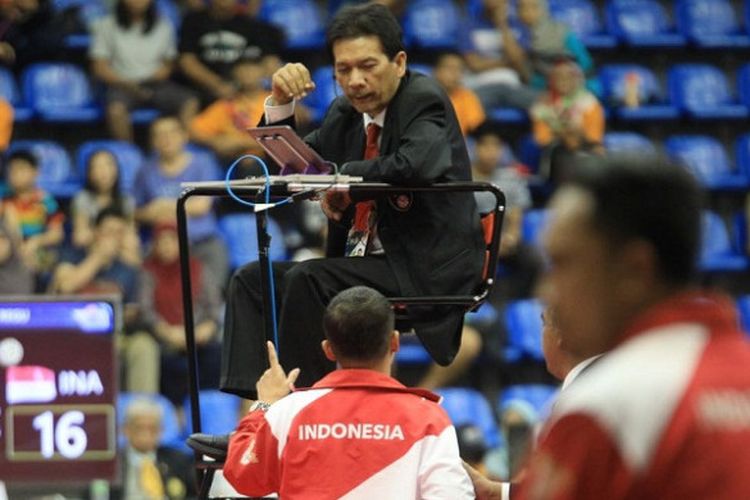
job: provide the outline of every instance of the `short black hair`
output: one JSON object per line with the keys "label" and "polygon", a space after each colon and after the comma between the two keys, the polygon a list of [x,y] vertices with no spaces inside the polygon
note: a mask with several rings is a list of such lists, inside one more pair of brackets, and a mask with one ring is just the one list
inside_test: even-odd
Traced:
{"label": "short black hair", "polygon": [[123,220],[127,220],[127,217],[124,212],[120,207],[113,205],[109,205],[100,211],[96,216],[94,226],[99,227],[104,220],[110,217],[118,218]]}
{"label": "short black hair", "polygon": [[364,286],[356,286],[343,291],[336,295],[326,309],[323,319],[324,332],[336,356],[346,360],[368,362],[383,358],[388,351],[390,334],[394,331],[395,316],[391,305],[382,294],[371,288]]}
{"label": "short black hair", "polygon": [[7,162],[8,166],[12,161],[17,160],[23,161],[27,163],[31,166],[36,169],[39,167],[39,161],[36,155],[29,150],[23,149],[12,152],[8,157]]}
{"label": "short black hair", "polygon": [[344,39],[349,39],[367,36],[376,36],[380,40],[383,51],[389,59],[393,59],[400,52],[405,50],[402,37],[402,29],[398,22],[389,9],[383,5],[374,3],[346,6],[337,12],[331,21],[327,29],[326,40],[329,55],[334,63],[333,52],[333,46],[335,42]]}
{"label": "short black hair", "polygon": [[618,154],[604,157],[593,156],[580,163],[568,184],[582,189],[591,195],[594,201],[592,219],[595,229],[601,232],[615,245],[638,239],[643,240],[653,245],[659,260],[659,269],[664,282],[676,286],[688,285],[695,276],[696,263],[701,243],[701,216],[703,205],[702,193],[695,179],[686,171],[659,155],[628,155]]}

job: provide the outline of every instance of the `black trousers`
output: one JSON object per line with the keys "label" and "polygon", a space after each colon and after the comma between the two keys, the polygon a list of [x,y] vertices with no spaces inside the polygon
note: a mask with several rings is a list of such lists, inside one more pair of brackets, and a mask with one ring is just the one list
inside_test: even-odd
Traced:
{"label": "black trousers", "polygon": [[[300,262],[276,262],[272,264],[275,283],[279,341],[278,350],[281,364],[286,371],[299,367],[301,372],[296,385],[302,387],[309,386],[336,367],[324,357],[320,343],[324,338],[322,319],[326,306],[337,293],[353,286],[362,285],[372,287],[387,296],[399,295],[396,278],[384,255],[317,259]],[[255,383],[268,367],[267,354],[265,346],[266,336],[263,324],[263,312],[259,263],[253,262],[237,270],[231,278],[228,290],[223,342],[220,390],[252,399],[256,399]]]}

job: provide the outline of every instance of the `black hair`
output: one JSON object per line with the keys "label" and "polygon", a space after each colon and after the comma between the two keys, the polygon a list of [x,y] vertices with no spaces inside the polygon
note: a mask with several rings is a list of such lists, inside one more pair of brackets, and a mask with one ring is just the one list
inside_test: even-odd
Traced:
{"label": "black hair", "polygon": [[366,3],[368,4],[347,6],[337,12],[328,26],[326,37],[327,50],[333,62],[333,46],[335,42],[344,39],[349,39],[367,36],[375,36],[380,40],[383,51],[389,59],[393,60],[398,53],[405,50],[402,38],[402,29],[398,22],[389,9],[383,5],[374,3]]}
{"label": "black hair", "polygon": [[92,194],[96,194],[96,189],[90,178],[90,174],[92,165],[92,161],[94,157],[100,154],[109,154],[113,160],[116,167],[116,174],[115,181],[111,189],[112,200],[111,204],[124,212],[124,199],[120,187],[120,173],[121,169],[118,161],[116,155],[107,149],[100,149],[91,153],[86,159],[86,166],[84,184],[84,189]]}
{"label": "black hair", "polygon": [[334,297],[326,309],[323,319],[324,332],[336,356],[346,360],[368,362],[380,359],[388,353],[390,333],[394,330],[395,316],[390,304],[382,294],[371,288],[363,286],[357,286],[343,291]]}
{"label": "black hair", "polygon": [[35,169],[38,169],[39,165],[39,161],[37,156],[30,150],[23,149],[21,150],[17,150],[11,153],[8,157],[6,161],[6,165],[10,165],[11,162],[15,160],[19,160],[27,163]]}
{"label": "black hair", "polygon": [[658,257],[661,276],[666,283],[677,286],[687,285],[694,278],[701,241],[701,213],[703,205],[702,193],[694,178],[684,169],[657,155],[620,155],[601,157],[591,157],[581,163],[568,184],[582,189],[591,195],[595,204],[591,218],[595,229],[601,232],[615,245],[634,240],[644,240],[652,245]]}
{"label": "black hair", "polygon": [[118,218],[122,220],[128,220],[123,210],[116,206],[110,205],[101,210],[97,215],[95,221],[95,227],[99,227],[105,219],[111,217]]}
{"label": "black hair", "polygon": [[[133,22],[133,20],[124,0],[118,0],[115,9],[115,17],[117,25],[125,29],[130,28]],[[151,1],[144,15],[143,35],[149,33],[154,27],[156,23],[158,14],[155,0],[151,0]]]}

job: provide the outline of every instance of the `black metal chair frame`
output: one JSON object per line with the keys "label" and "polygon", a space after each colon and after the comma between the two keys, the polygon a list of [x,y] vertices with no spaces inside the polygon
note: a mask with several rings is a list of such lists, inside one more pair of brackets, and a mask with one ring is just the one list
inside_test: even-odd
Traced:
{"label": "black metal chair frame", "polygon": [[[381,194],[411,192],[491,192],[495,197],[495,205],[491,214],[490,240],[488,244],[486,230],[483,226],[487,252],[482,280],[478,285],[474,294],[468,295],[423,296],[411,297],[388,297],[389,301],[397,308],[407,308],[411,305],[450,305],[464,307],[467,312],[477,310],[487,298],[493,285],[499,254],[501,231],[505,208],[505,197],[498,187],[490,183],[465,181],[434,184],[429,186],[407,188],[381,183],[353,183],[348,186],[349,193]],[[177,218],[183,303],[185,323],[186,347],[188,362],[188,382],[192,427],[192,433],[201,433],[197,351],[195,340],[194,322],[187,228],[186,202],[194,196],[230,197],[225,185],[219,182],[203,183],[186,183],[177,201]],[[268,280],[270,265],[269,253],[270,237],[267,232],[267,209],[255,212],[259,259],[261,269],[264,312],[270,309],[269,285]],[[221,468],[223,463],[205,459],[196,452],[196,467],[199,489],[199,499],[207,498],[215,471]],[[238,197],[252,199],[256,202],[262,202],[265,196],[265,185],[250,185],[232,182],[232,190]],[[296,200],[305,199],[319,193],[320,189],[310,189],[289,193],[285,182],[271,184],[271,198],[292,196]],[[269,314],[264,314],[264,325],[267,338],[273,338],[273,326]]]}

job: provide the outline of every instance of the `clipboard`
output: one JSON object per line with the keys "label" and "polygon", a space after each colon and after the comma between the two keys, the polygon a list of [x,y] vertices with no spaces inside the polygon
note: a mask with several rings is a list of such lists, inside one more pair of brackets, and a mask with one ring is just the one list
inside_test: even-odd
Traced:
{"label": "clipboard", "polygon": [[281,168],[280,175],[299,174],[316,175],[330,173],[333,165],[322,158],[300,138],[289,125],[250,128],[246,131],[254,138],[264,150]]}

